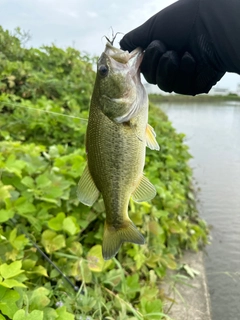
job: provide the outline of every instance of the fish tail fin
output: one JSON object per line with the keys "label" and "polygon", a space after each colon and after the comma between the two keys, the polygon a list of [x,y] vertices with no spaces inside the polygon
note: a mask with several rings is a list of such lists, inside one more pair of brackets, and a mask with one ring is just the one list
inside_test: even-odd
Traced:
{"label": "fish tail fin", "polygon": [[137,244],[144,244],[145,240],[143,236],[131,220],[130,219],[128,220],[123,222],[122,226],[118,228],[116,228],[112,226],[105,223],[102,248],[102,253],[104,260],[108,260],[115,256],[119,250],[123,242],[129,242]]}

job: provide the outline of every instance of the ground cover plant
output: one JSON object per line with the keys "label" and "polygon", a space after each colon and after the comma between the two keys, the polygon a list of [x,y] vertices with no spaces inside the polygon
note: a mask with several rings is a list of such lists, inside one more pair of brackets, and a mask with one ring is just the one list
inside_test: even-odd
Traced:
{"label": "ground cover plant", "polygon": [[[94,60],[72,48],[64,50],[53,45],[35,49],[25,49],[21,43],[25,36],[19,29],[14,36],[0,28],[0,224],[0,319],[33,320],[112,319],[116,320],[151,319],[165,319],[163,312],[163,293],[160,286],[168,268],[177,269],[177,259],[185,249],[196,250],[207,242],[207,228],[205,222],[198,217],[192,185],[192,172],[188,164],[190,156],[182,134],[177,134],[165,114],[152,105],[150,109],[149,123],[156,129],[158,143],[162,147],[160,152],[147,151],[145,174],[156,187],[157,195],[152,201],[139,204],[130,201],[129,213],[134,223],[139,227],[146,239],[146,244],[142,246],[125,243],[115,259],[105,262],[101,256],[101,246],[105,214],[101,198],[90,208],[80,204],[76,196],[76,186],[85,166],[86,158],[84,143],[89,104],[95,75],[93,69]],[[40,253],[39,248],[46,254],[47,259]]]}

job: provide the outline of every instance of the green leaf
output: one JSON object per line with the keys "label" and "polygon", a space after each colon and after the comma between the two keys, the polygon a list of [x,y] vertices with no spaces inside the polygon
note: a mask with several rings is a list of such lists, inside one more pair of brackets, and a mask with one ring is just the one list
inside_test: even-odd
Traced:
{"label": "green leaf", "polygon": [[46,320],[53,320],[57,319],[58,315],[56,311],[57,310],[53,310],[55,309],[49,307],[45,307],[43,311],[44,314],[43,319]]}
{"label": "green leaf", "polygon": [[102,256],[102,249],[101,245],[95,245],[95,246],[91,248],[87,255],[88,266],[91,271],[96,272],[101,272],[109,266],[112,264],[111,260],[107,261],[104,260]]}
{"label": "green leaf", "polygon": [[15,314],[14,313],[13,320],[25,320],[27,318],[25,310],[21,309],[22,310],[18,310]]}
{"label": "green leaf", "polygon": [[17,305],[16,307],[16,301],[20,298],[19,293],[11,289],[8,289],[0,286],[0,309],[2,313],[3,314],[7,316],[8,316],[11,320],[13,316],[18,309]]}
{"label": "green leaf", "polygon": [[[141,310],[144,316],[144,318],[151,320],[155,320],[153,319],[159,320],[159,316],[162,314],[162,310],[163,306],[162,301],[159,299],[155,299],[151,301],[144,299],[142,299],[140,303],[141,303]],[[154,314],[158,314],[159,315],[154,315]]]}
{"label": "green leaf", "polygon": [[33,310],[35,309],[42,310],[50,303],[50,299],[47,297],[50,293],[50,291],[43,287],[39,287],[38,289],[34,290],[31,297],[29,301],[30,305],[30,309]]}
{"label": "green leaf", "polygon": [[70,246],[68,246],[68,251],[76,256],[80,257],[81,255],[82,257],[83,250],[82,246],[80,242],[74,241],[75,242],[71,242]]}
{"label": "green leaf", "polygon": [[22,263],[22,268],[27,271],[30,271],[34,268],[37,261],[30,259],[24,259]]}
{"label": "green leaf", "polygon": [[35,206],[31,203],[30,204],[29,200],[24,197],[21,197],[17,199],[14,204],[18,213],[21,215],[24,215],[30,213],[37,211],[36,210]]}
{"label": "green leaf", "polygon": [[107,274],[104,281],[105,284],[109,284],[113,287],[116,287],[123,279],[123,274],[122,270],[118,269],[112,269],[114,270],[110,270]]}
{"label": "green leaf", "polygon": [[44,320],[43,315],[43,311],[37,310],[32,311],[31,313],[26,315],[26,312],[22,309],[20,310],[18,310],[14,315],[13,320]]}
{"label": "green leaf", "polygon": [[26,165],[25,161],[17,160],[15,155],[13,154],[11,154],[7,159],[5,165],[5,170],[9,172],[14,173],[21,178],[22,170]]}
{"label": "green leaf", "polygon": [[200,272],[190,267],[189,265],[185,264],[184,263],[183,267],[182,267],[191,278],[194,278],[195,276],[200,274]]}
{"label": "green leaf", "polygon": [[11,243],[16,239],[17,235],[17,228],[15,228],[10,232],[9,239],[10,244]]}
{"label": "green leaf", "polygon": [[91,283],[92,279],[92,273],[90,269],[89,270],[88,262],[85,260],[81,259],[79,263],[80,269],[80,279],[84,281],[84,283]]}
{"label": "green leaf", "polygon": [[0,266],[0,273],[2,277],[6,279],[14,277],[24,272],[24,270],[21,270],[22,264],[22,262],[20,261],[16,261],[10,264],[9,265],[5,263]]}
{"label": "green leaf", "polygon": [[150,232],[157,236],[157,235],[165,233],[164,232],[163,230],[157,221],[149,221],[148,227]]}
{"label": "green leaf", "polygon": [[42,239],[41,241],[44,246],[47,253],[51,253],[60,249],[66,246],[65,239],[66,238],[62,235],[57,235],[56,232],[49,230],[45,230],[42,235]]}
{"label": "green leaf", "polygon": [[5,222],[12,218],[13,218],[14,214],[14,211],[12,210],[7,210],[1,209],[0,212],[0,223]]}
{"label": "green leaf", "polygon": [[57,214],[57,216],[49,220],[48,223],[49,228],[54,229],[52,230],[58,231],[62,230],[63,224],[63,222],[66,216],[65,215],[63,212],[61,212]]}
{"label": "green leaf", "polygon": [[59,316],[55,319],[58,320],[74,320],[74,315],[69,313],[69,312],[66,311],[66,307],[65,306],[58,308],[56,311],[58,315]]}
{"label": "green leaf", "polygon": [[158,291],[159,292],[157,287],[149,286],[146,285],[141,288],[141,295],[140,293],[141,300],[146,301],[153,301],[156,297],[158,295]]}
{"label": "green leaf", "polygon": [[63,191],[60,187],[56,187],[50,186],[52,187],[48,189],[50,190],[45,190],[45,194],[44,198],[47,199],[45,198],[49,199],[53,199],[61,197],[62,193],[63,195]]}
{"label": "green leaf", "polygon": [[25,288],[26,286],[20,282],[16,280],[12,279],[7,279],[5,280],[1,282],[0,281],[0,286],[2,286],[8,288],[19,287],[23,287]]}
{"label": "green leaf", "polygon": [[54,199],[46,197],[38,197],[39,200],[50,203],[57,205],[58,205],[59,201],[56,199]]}
{"label": "green leaf", "polygon": [[29,176],[25,176],[21,181],[21,183],[28,187],[29,188],[33,189],[35,188],[35,184],[33,179]]}
{"label": "green leaf", "polygon": [[128,276],[126,279],[126,284],[128,288],[134,291],[139,291],[140,289],[139,279],[139,275],[137,274],[133,274],[132,276]]}
{"label": "green leaf", "polygon": [[75,217],[71,216],[70,216],[66,218],[65,218],[63,222],[63,230],[67,232],[69,235],[73,235],[78,233],[80,230],[79,226],[78,225]]}
{"label": "green leaf", "polygon": [[36,179],[36,181],[38,188],[42,188],[41,189],[49,187],[51,185],[51,181],[48,176],[47,176],[43,174],[44,175],[39,175]]}
{"label": "green leaf", "polygon": [[121,288],[122,288],[122,291],[129,299],[130,300],[134,298],[135,298],[136,294],[140,291],[139,276],[138,274],[133,274],[135,275],[129,276],[123,280]]}
{"label": "green leaf", "polygon": [[149,272],[149,276],[150,284],[154,285],[157,281],[157,276],[154,271],[155,270],[150,270]]}
{"label": "green leaf", "polygon": [[[4,199],[11,198],[11,194],[10,191],[15,189],[12,187],[14,186],[8,185],[3,185],[1,181],[0,182],[0,201]],[[1,170],[0,172],[0,179],[1,177]],[[0,215],[0,220],[1,218],[1,213]],[[1,223],[1,219],[0,221]]]}
{"label": "green leaf", "polygon": [[34,274],[38,274],[43,276],[48,277],[47,270],[42,266],[37,266],[35,267],[34,267],[32,271],[31,271],[28,273]]}
{"label": "green leaf", "polygon": [[162,259],[162,256],[160,259],[161,263],[162,263],[168,267],[170,269],[175,270],[177,267],[177,265],[175,261],[173,256],[168,254],[169,255],[165,255]]}
{"label": "green leaf", "polygon": [[12,230],[9,237],[9,241],[14,248],[18,250],[23,250],[25,246],[29,243],[29,241],[26,237],[26,236],[22,234],[22,235],[17,236],[17,230],[16,228]]}

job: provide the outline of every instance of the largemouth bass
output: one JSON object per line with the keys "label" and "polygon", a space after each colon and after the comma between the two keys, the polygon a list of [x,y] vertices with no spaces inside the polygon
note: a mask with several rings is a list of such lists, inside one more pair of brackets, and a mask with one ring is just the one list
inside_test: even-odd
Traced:
{"label": "largemouth bass", "polygon": [[124,241],[139,244],[144,244],[144,237],[130,219],[128,215],[128,208],[130,197],[137,202],[151,200],[156,194],[155,188],[143,174],[146,146],[159,151],[153,128],[147,124],[148,118],[148,96],[141,82],[139,69],[143,54],[139,47],[130,53],[114,47],[108,42],[105,49],[98,61],[96,78],[90,108],[86,139],[87,165],[79,182],[78,189],[78,196],[81,202],[89,206],[93,205],[101,193],[105,204],[106,216],[102,247],[103,258],[107,260],[115,256]]}

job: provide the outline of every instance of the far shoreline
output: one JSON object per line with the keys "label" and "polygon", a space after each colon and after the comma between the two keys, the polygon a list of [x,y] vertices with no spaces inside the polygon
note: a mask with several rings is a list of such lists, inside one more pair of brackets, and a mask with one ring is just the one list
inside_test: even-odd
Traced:
{"label": "far shoreline", "polygon": [[149,94],[149,98],[150,102],[155,103],[153,104],[166,103],[166,102],[173,103],[216,103],[229,101],[234,102],[240,102],[240,96],[236,94],[231,93],[227,95],[218,95],[202,94],[195,96],[191,96],[175,94],[168,94],[164,95],[158,94]]}

